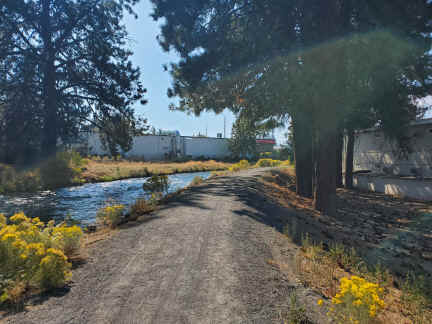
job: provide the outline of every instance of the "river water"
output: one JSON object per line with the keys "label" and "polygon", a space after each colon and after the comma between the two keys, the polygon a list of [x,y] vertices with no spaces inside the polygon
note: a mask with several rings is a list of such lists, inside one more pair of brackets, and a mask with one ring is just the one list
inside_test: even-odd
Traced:
{"label": "river water", "polygon": [[[63,188],[53,191],[45,191],[34,193],[29,193],[9,195],[0,195],[0,212],[8,216],[20,211],[24,211],[28,216],[35,217],[40,217],[44,222],[53,219],[60,222],[65,216],[69,215],[74,219],[84,224],[91,223],[95,221],[96,214],[98,209],[104,206],[109,202],[113,202],[122,204],[129,206],[135,202],[137,198],[148,198],[142,188],[142,184],[149,178],[136,178],[102,183],[92,183],[79,186]],[[173,192],[190,184],[194,177],[199,176],[206,180],[211,174],[208,172],[197,172],[195,173],[188,173],[169,175],[169,192]]]}

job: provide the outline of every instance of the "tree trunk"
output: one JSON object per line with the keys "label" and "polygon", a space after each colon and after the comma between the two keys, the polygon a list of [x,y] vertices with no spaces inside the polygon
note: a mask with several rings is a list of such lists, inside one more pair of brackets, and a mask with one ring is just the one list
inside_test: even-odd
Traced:
{"label": "tree trunk", "polygon": [[342,166],[343,152],[343,133],[341,130],[337,135],[337,139],[336,160],[336,187],[338,188],[342,188],[343,186]]}
{"label": "tree trunk", "polygon": [[42,10],[41,21],[42,33],[41,33],[44,45],[44,58],[43,89],[44,111],[44,124],[42,144],[42,151],[45,157],[56,153],[58,133],[57,103],[55,65],[55,50],[53,46],[50,13],[50,6],[51,0],[42,0]]}
{"label": "tree trunk", "polygon": [[313,189],[312,185],[313,175],[313,158],[312,154],[313,142],[312,129],[309,122],[307,122],[307,118],[302,118],[296,117],[298,118],[293,119],[294,150],[296,177],[296,191],[298,195],[305,197],[312,197]]}
{"label": "tree trunk", "polygon": [[334,130],[318,129],[317,153],[316,180],[314,196],[314,208],[328,215],[334,215],[336,212],[336,161],[337,139],[337,132]]}
{"label": "tree trunk", "polygon": [[348,130],[347,143],[347,149],[345,163],[345,186],[348,190],[353,188],[353,168],[354,148],[354,144],[355,140],[354,131],[352,130]]}

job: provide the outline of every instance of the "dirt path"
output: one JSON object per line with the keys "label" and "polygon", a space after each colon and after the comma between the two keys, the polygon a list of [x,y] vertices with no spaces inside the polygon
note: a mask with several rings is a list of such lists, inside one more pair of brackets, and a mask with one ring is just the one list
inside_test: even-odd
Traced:
{"label": "dirt path", "polygon": [[239,173],[234,176],[216,178],[188,190],[157,212],[150,221],[118,232],[113,238],[99,243],[92,248],[87,263],[75,270],[72,285],[63,291],[36,301],[23,312],[8,316],[5,321],[12,323],[222,323],[281,323],[282,314],[289,309],[289,295],[295,290],[301,300],[305,295],[311,304],[306,306],[311,319],[318,323],[319,313],[314,313],[313,305],[318,297],[300,287],[288,270],[283,274],[268,261],[283,258],[288,265],[297,248],[272,227],[281,228],[283,218],[289,217],[288,211],[266,200],[257,188],[256,176],[265,171],[256,169]]}

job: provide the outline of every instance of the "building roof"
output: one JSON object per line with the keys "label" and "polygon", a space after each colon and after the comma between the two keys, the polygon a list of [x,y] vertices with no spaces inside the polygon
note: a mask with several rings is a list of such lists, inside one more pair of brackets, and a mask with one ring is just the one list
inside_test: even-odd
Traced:
{"label": "building roof", "polygon": [[[413,121],[408,125],[412,126],[431,125],[432,125],[432,118],[424,118],[426,119],[421,119]],[[371,132],[380,131],[382,130],[378,127],[371,127],[373,128],[365,129],[357,131],[357,133],[364,133]]]}

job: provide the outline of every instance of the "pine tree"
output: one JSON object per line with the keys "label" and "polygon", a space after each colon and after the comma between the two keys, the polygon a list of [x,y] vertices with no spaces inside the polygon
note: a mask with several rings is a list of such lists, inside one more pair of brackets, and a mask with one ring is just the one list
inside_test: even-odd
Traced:
{"label": "pine tree", "polygon": [[[121,22],[124,12],[128,11],[133,14],[132,7],[138,0],[5,0],[0,3],[0,96],[0,101],[8,107],[9,114],[4,115],[6,125],[21,123],[15,133],[24,133],[34,138],[36,143],[26,143],[27,146],[35,144],[48,156],[56,151],[59,138],[65,142],[75,137],[83,126],[93,123],[100,125],[100,121],[120,115],[125,119],[133,121],[135,117],[131,104],[142,99],[145,90],[139,81],[140,71],[132,66],[130,59],[132,52],[126,49],[127,32]],[[11,132],[5,130],[7,141]]]}
{"label": "pine tree", "polygon": [[[365,106],[364,113],[373,115],[374,123],[380,123],[385,114],[397,115],[399,110],[409,109],[411,100],[427,93],[428,86],[425,81],[430,75],[427,70],[432,28],[432,5],[428,0],[405,1],[333,0],[295,1],[271,0],[186,1],[181,4],[159,0],[152,0],[155,6],[153,18],[165,18],[160,39],[163,49],[174,49],[182,56],[180,62],[170,66],[174,80],[169,95],[181,97],[178,109],[198,113],[204,110],[220,111],[227,107],[235,111],[260,107],[263,116],[281,119],[291,116],[294,126],[296,159],[304,163],[296,163],[298,184],[304,183],[304,188],[299,193],[310,196],[313,176],[315,185],[314,199],[316,208],[327,213],[335,213],[336,189],[336,161],[339,131],[353,110]],[[238,97],[244,101],[238,106]]]}
{"label": "pine tree", "polygon": [[252,158],[256,157],[257,153],[256,140],[257,132],[256,127],[254,122],[244,117],[238,117],[232,128],[232,133],[231,138],[229,142],[229,147],[232,154],[237,158]]}

